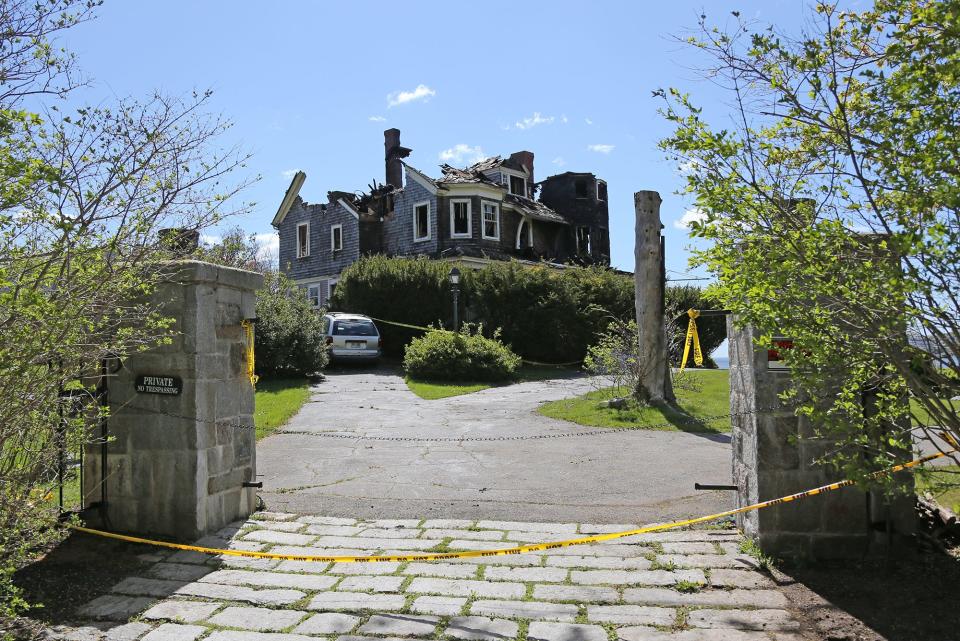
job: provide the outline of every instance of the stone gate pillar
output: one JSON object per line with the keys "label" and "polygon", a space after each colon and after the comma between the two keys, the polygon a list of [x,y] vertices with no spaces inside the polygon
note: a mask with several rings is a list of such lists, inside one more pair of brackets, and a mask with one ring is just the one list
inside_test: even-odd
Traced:
{"label": "stone gate pillar", "polygon": [[[767,349],[756,345],[757,332],[750,326],[737,328],[733,318],[728,318],[733,464],[733,478],[736,485],[738,507],[794,493],[840,480],[835,472],[817,465],[814,461],[832,449],[833,443],[815,437],[810,423],[784,407],[778,396],[790,385],[790,371],[779,366]],[[763,552],[772,556],[798,559],[860,558],[887,542],[887,529],[900,535],[913,533],[915,520],[910,498],[902,498],[887,506],[881,497],[869,496],[855,487],[851,487],[737,516],[737,525],[745,534],[758,542]]]}
{"label": "stone gate pillar", "polygon": [[[255,489],[244,485],[255,480],[254,388],[247,374],[246,339],[242,321],[255,318],[255,293],[264,283],[261,274],[195,261],[179,261],[170,265],[170,277],[153,295],[155,301],[162,303],[165,315],[175,320],[173,342],[130,357],[108,379],[109,418],[107,424],[110,437],[106,457],[106,523],[98,523],[114,530],[154,535],[183,540],[196,539],[254,511]],[[92,443],[85,451],[84,492],[90,502],[101,498],[101,445]]]}

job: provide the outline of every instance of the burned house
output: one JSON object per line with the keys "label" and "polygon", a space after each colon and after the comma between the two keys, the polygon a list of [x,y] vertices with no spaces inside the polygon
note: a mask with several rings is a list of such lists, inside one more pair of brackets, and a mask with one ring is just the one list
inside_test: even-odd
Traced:
{"label": "burned house", "polygon": [[304,289],[309,299],[319,307],[331,296],[342,271],[361,256],[376,253],[392,256],[424,256],[478,267],[493,261],[517,260],[558,264],[609,264],[610,247],[606,182],[589,173],[566,172],[535,182],[534,154],[528,151],[515,152],[507,158],[491,157],[464,169],[441,164],[441,178],[434,179],[404,161],[412,150],[401,146],[399,129],[385,130],[385,185],[373,184],[366,193],[329,191],[327,203],[309,204],[298,195],[306,176],[300,171],[294,177],[272,223],[279,233],[279,265],[285,274]]}

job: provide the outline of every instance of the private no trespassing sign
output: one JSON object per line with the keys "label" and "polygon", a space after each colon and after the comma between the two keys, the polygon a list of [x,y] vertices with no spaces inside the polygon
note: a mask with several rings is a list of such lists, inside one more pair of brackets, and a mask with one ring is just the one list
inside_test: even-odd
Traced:
{"label": "private no trespassing sign", "polygon": [[136,378],[135,385],[136,392],[167,395],[179,395],[182,390],[182,382],[179,377],[162,375],[141,375]]}

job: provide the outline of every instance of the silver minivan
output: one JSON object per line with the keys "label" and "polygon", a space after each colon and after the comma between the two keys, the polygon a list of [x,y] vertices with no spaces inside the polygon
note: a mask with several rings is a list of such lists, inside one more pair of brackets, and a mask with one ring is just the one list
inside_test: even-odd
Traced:
{"label": "silver minivan", "polygon": [[323,330],[326,336],[325,343],[331,361],[377,361],[381,355],[382,341],[378,330],[373,320],[366,316],[354,314],[332,312],[324,315],[323,320]]}

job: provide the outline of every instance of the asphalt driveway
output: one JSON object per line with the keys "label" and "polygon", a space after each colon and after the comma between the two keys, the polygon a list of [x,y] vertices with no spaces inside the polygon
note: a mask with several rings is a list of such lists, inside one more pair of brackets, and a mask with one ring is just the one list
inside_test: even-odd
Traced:
{"label": "asphalt driveway", "polygon": [[729,483],[731,466],[729,436],[659,431],[609,432],[543,417],[535,412],[541,402],[580,395],[591,388],[588,379],[578,378],[524,383],[441,400],[424,401],[409,391],[398,371],[384,368],[372,370],[350,369],[330,372],[326,381],[313,387],[311,401],[279,432],[258,443],[258,469],[268,509],[307,514],[377,518],[481,518],[511,520],[645,524],[731,508],[733,492],[695,492],[694,482]]}

